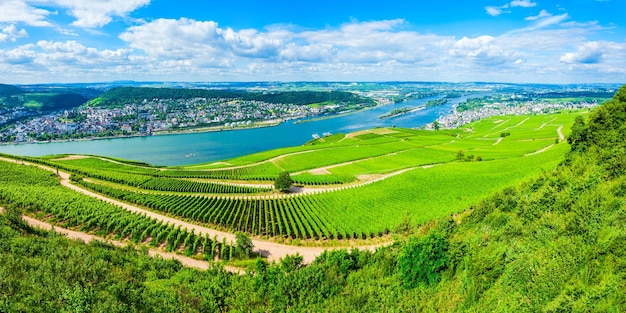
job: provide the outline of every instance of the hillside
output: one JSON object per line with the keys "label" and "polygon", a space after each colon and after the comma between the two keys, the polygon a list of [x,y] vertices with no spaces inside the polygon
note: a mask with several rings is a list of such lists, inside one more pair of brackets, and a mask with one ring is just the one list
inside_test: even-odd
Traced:
{"label": "hillside", "polygon": [[107,91],[96,98],[88,102],[87,105],[103,107],[120,107],[125,105],[154,99],[173,100],[201,98],[229,98],[253,101],[252,100],[275,103],[303,105],[326,102],[332,102],[350,104],[369,103],[373,104],[373,100],[359,96],[350,92],[336,91],[292,91],[269,93],[223,90],[168,88],[132,87],[117,87]]}
{"label": "hillside", "polygon": [[[106,224],[106,218],[93,219],[93,224],[81,226],[81,218],[70,217],[61,200],[52,195],[59,185],[47,172],[14,163],[3,162],[11,175],[0,179],[0,203],[9,212],[0,216],[0,311],[47,311],[166,312],[175,311],[288,312],[503,312],[620,312],[626,309],[626,141],[626,89],[624,85],[611,100],[585,117],[576,118],[567,139],[570,148],[554,158],[562,160],[556,168],[544,170],[521,182],[512,183],[455,214],[432,219],[418,227],[407,225],[408,238],[400,235],[395,243],[372,252],[356,250],[327,252],[305,267],[299,257],[289,257],[275,265],[258,259],[247,274],[230,274],[217,269],[202,271],[183,268],[179,262],[148,258],[145,249],[117,249],[101,243],[86,245],[34,230],[19,220],[20,210],[49,219],[54,209],[61,217],[55,219],[69,227],[77,226],[85,231],[103,226],[108,231],[127,227]],[[82,196],[75,196],[76,201],[68,201],[73,211],[81,211],[79,201],[94,202]],[[126,165],[115,163],[97,173],[104,176]],[[155,168],[141,167],[134,172],[154,173]],[[83,158],[83,164],[101,162]],[[444,175],[455,175],[459,170],[451,170]],[[516,136],[514,131],[502,141]],[[258,155],[241,162],[262,158]],[[128,221],[126,226],[142,224]],[[122,215],[115,215],[118,222]]]}
{"label": "hillside", "polygon": [[16,86],[3,84],[0,84],[0,97],[11,97],[9,96],[19,95],[24,93],[24,90]]}
{"label": "hillside", "polygon": [[37,88],[30,87],[31,90],[23,89],[19,87],[11,85],[4,85],[0,84],[0,109],[19,108],[24,108],[39,111],[51,111],[69,109],[77,107],[85,103],[89,99],[84,95],[89,95],[89,91],[85,90],[73,90],[70,88]]}

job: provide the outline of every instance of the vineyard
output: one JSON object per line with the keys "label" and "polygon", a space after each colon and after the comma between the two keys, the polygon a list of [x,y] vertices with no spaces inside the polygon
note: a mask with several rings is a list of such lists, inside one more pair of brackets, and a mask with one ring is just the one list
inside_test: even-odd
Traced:
{"label": "vineyard", "polygon": [[30,166],[23,166],[0,161],[0,170],[3,174],[0,183],[0,204],[8,208],[22,210],[27,213],[48,219],[52,222],[63,227],[110,237],[115,239],[147,244],[153,247],[162,247],[167,251],[177,251],[189,256],[199,256],[206,260],[223,259],[227,260],[234,256],[235,248],[224,241],[219,242],[214,238],[199,235],[190,230],[155,220],[139,214],[133,213],[118,207],[72,191],[59,185],[57,177],[47,171]]}
{"label": "vineyard", "polygon": [[[529,175],[554,167],[568,148],[564,144],[545,153],[513,159],[485,162],[447,164],[427,169],[418,169],[362,187],[312,194],[287,196],[233,197],[159,194],[135,192],[83,181],[81,185],[98,193],[196,223],[207,224],[230,232],[241,231],[256,236],[307,239],[364,239],[378,237],[393,231],[400,226],[408,212],[413,223],[423,223],[434,218],[457,212],[504,185],[510,185]],[[414,210],[417,214],[410,214],[410,208],[429,208],[425,210]]]}
{"label": "vineyard", "polygon": [[268,192],[272,190],[271,187],[262,188],[258,187],[250,187],[220,183],[203,182],[177,179],[163,178],[153,178],[143,183],[138,187],[149,190],[182,192],[200,193],[223,194],[240,194],[244,193],[247,194]]}
{"label": "vineyard", "polygon": [[[20,157],[26,161],[42,164],[71,173],[74,181],[86,189],[172,217],[230,232],[243,232],[253,236],[305,240],[368,239],[399,231],[406,224],[419,224],[461,211],[500,188],[517,182],[535,173],[552,168],[560,162],[569,147],[559,138],[561,129],[569,131],[568,126],[579,113],[559,113],[561,114],[496,117],[476,122],[458,130],[434,131],[403,129],[377,129],[346,135],[334,135],[326,142],[321,138],[304,146],[278,149],[216,163],[186,167],[162,168],[92,156],[74,157]],[[128,217],[108,206],[76,212],[61,209],[62,205],[41,205],[36,211],[52,215],[65,225],[155,245],[194,253],[219,252],[219,248],[205,247],[204,242],[214,244],[211,238],[204,239],[186,230],[152,222],[144,217],[132,215]],[[282,171],[291,172],[292,179],[303,192],[285,195],[273,190],[273,182]],[[59,200],[64,205],[78,210],[78,205]],[[500,137],[505,132],[511,136]]]}

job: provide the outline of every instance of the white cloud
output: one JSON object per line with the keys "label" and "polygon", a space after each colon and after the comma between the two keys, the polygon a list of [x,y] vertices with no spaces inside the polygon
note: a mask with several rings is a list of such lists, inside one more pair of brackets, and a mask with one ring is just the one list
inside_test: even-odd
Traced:
{"label": "white cloud", "polygon": [[280,55],[281,59],[291,61],[320,62],[328,61],[329,62],[333,60],[336,56],[337,51],[333,47],[331,44],[316,44],[301,46],[294,43],[289,43],[280,51]]}
{"label": "white cloud", "polygon": [[141,7],[150,3],[150,0],[53,0],[58,4],[69,9],[68,13],[77,19],[71,24],[73,25],[86,28],[94,28],[101,27],[111,22],[113,17],[125,17],[130,13]]}
{"label": "white cloud", "polygon": [[33,45],[29,44],[30,45],[24,45],[14,49],[6,51],[0,50],[0,59],[1,63],[5,63],[11,65],[20,65],[25,64],[32,63],[36,57],[35,51],[32,51]]}
{"label": "white cloud", "polygon": [[497,16],[501,14],[502,13],[502,9],[498,7],[492,6],[488,6],[484,8],[488,14],[492,16]]}
{"label": "white cloud", "polygon": [[453,47],[448,50],[448,54],[454,57],[467,59],[477,65],[485,66],[489,66],[509,64],[521,64],[524,60],[518,52],[510,49],[505,49],[502,44],[498,44],[497,39],[491,36],[481,36],[474,38],[470,38],[464,37],[454,43]]}
{"label": "white cloud", "polygon": [[511,13],[511,11],[509,10],[503,10],[506,9],[516,7],[526,7],[524,8],[533,7],[537,5],[537,4],[528,0],[515,0],[500,6],[486,6],[485,9],[487,13],[488,14],[492,16],[497,16],[503,13]]}
{"label": "white cloud", "polygon": [[26,0],[2,0],[0,3],[0,22],[17,23],[25,23],[26,25],[49,27],[53,24],[46,20],[46,18],[51,13],[50,11],[34,7],[28,4]]}
{"label": "white cloud", "polygon": [[0,30],[0,42],[9,41],[15,42],[18,38],[24,38],[28,37],[28,34],[25,29],[22,29],[18,30],[16,26],[13,24],[10,25],[5,27],[1,29]]}
{"label": "white cloud", "polygon": [[127,31],[120,35],[120,39],[129,43],[131,47],[142,50],[148,55],[154,57],[162,57],[178,59],[194,58],[198,59],[207,57],[216,59],[234,56],[259,58],[274,57],[278,55],[278,49],[282,44],[281,40],[273,37],[267,33],[260,33],[256,30],[250,29],[238,31],[228,28],[224,29],[219,27],[217,23],[212,21],[197,21],[190,19],[183,18],[178,20],[166,19],[159,19],[142,25],[130,27]]}
{"label": "white cloud", "polygon": [[548,27],[558,25],[565,20],[569,18],[568,12],[564,14],[542,18],[537,20],[536,22],[531,25],[527,27],[510,31],[506,34],[513,34],[527,32],[548,28]]}
{"label": "white cloud", "polygon": [[533,7],[537,5],[537,4],[528,0],[514,0],[510,2],[510,6],[513,7],[526,7],[524,8]]}
{"label": "white cloud", "polygon": [[108,50],[110,49],[100,50],[95,48],[87,47],[75,41],[58,42],[41,40],[36,45],[42,52],[38,54],[38,59],[40,63],[45,63],[51,66],[68,65],[78,64],[87,65],[94,65],[103,66],[114,63],[126,63],[129,59],[129,54],[130,50],[126,49]]}
{"label": "white cloud", "polygon": [[578,47],[577,51],[564,54],[560,59],[561,62],[571,64],[576,63],[589,64],[593,64],[600,63],[604,57],[608,48],[609,48],[606,43],[596,42],[588,42]]}
{"label": "white cloud", "polygon": [[525,20],[529,21],[533,21],[541,19],[546,17],[550,17],[553,16],[552,14],[545,10],[541,10],[539,14],[535,16],[530,16],[525,18]]}

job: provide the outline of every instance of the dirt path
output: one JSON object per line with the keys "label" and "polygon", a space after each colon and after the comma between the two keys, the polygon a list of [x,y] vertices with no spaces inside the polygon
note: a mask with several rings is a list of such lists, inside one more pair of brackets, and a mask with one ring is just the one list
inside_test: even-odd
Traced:
{"label": "dirt path", "polygon": [[561,141],[565,139],[565,137],[563,133],[562,132],[563,125],[560,125],[557,129],[557,131],[559,138]]}
{"label": "dirt path", "polygon": [[493,145],[494,145],[494,146],[499,144],[504,138],[503,137],[499,137]]}
{"label": "dirt path", "polygon": [[541,126],[536,129],[536,130],[540,130],[541,129],[549,123],[557,119],[556,118],[556,117],[546,122],[543,122]]}
{"label": "dirt path", "polygon": [[524,156],[529,156],[545,152],[546,151],[554,146],[554,144],[552,144],[548,146],[533,152],[525,154]]}
{"label": "dirt path", "polygon": [[[24,215],[21,217],[26,223],[32,227],[43,229],[48,231],[54,229],[55,232],[65,235],[70,239],[75,240],[80,240],[86,243],[88,243],[95,240],[111,244],[117,247],[124,247],[128,244],[120,241],[108,239],[90,234],[75,231],[52,225],[46,222]],[[195,259],[177,254],[160,251],[156,249],[149,249],[148,254],[152,257],[160,256],[165,259],[175,259],[181,262],[185,266],[204,270],[208,269],[211,264],[210,262]],[[243,273],[242,269],[230,266],[226,266],[223,268],[227,271],[235,273]],[[0,207],[0,213],[4,212],[4,208]]]}
{"label": "dirt path", "polygon": [[[320,188],[306,187],[293,187],[291,197],[299,194],[311,194],[324,192],[328,192],[339,191],[345,189],[364,186],[398,175],[402,174],[408,171],[413,170],[420,167],[412,167],[381,175],[367,175],[371,180],[362,181],[356,184],[349,184],[336,187],[324,187]],[[420,166],[423,168],[428,168],[433,166],[431,165],[424,166]]]}
{"label": "dirt path", "polygon": [[[143,214],[150,218],[191,230],[194,230],[196,234],[204,236],[216,237],[220,241],[226,239],[227,242],[235,242],[235,235],[230,233],[220,231],[189,223],[173,218],[132,205],[100,195],[72,184],[69,179],[70,174],[42,165],[26,162],[22,162],[22,164],[34,166],[53,172],[58,172],[61,184],[66,187],[75,191],[120,207],[132,212]],[[256,239],[252,239],[254,247],[254,252],[264,256],[270,261],[278,261],[288,255],[292,255],[299,253],[303,258],[304,263],[310,263],[325,250],[332,249],[350,248],[348,247],[307,247],[293,246],[264,241]],[[356,247],[360,249],[374,250],[384,244],[376,244],[378,245],[360,246]],[[14,160],[0,157],[0,160],[8,162],[17,162]],[[398,175],[411,169],[407,169],[392,174]]]}
{"label": "dirt path", "polygon": [[81,155],[71,155],[61,158],[54,159],[54,161],[64,161],[77,160],[81,159],[90,158],[89,156]]}
{"label": "dirt path", "polygon": [[[529,117],[527,117],[527,118],[521,121],[517,124],[507,127],[499,131],[502,132],[507,131],[507,130],[521,126],[524,123],[531,118]],[[491,136],[495,134],[497,134],[497,131],[496,133],[492,133],[484,135],[483,137],[486,137]],[[507,123],[510,119],[506,121]],[[493,127],[496,128],[498,127]]]}

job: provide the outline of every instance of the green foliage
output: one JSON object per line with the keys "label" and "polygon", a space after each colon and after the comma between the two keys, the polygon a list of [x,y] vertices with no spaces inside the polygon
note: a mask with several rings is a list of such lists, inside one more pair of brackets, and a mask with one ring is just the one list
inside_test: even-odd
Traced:
{"label": "green foliage", "polygon": [[248,258],[251,256],[254,246],[251,239],[245,234],[241,232],[237,232],[236,234],[235,232],[236,240],[236,245],[235,247],[237,255],[242,258]]}
{"label": "green foliage", "polygon": [[293,180],[291,178],[290,174],[287,172],[281,172],[283,173],[279,174],[275,181],[274,185],[275,189],[280,191],[283,192],[289,192],[293,184]]}
{"label": "green foliage", "polygon": [[439,281],[440,275],[449,265],[450,259],[447,253],[448,247],[448,240],[444,235],[438,232],[431,232],[423,237],[411,237],[402,249],[398,258],[398,272],[406,288],[413,288],[422,285],[433,285]]}
{"label": "green foliage", "polygon": [[570,145],[572,151],[582,152],[587,150],[588,146],[588,129],[586,125],[582,116],[578,116],[575,120],[570,134],[567,138],[567,141]]}
{"label": "green foliage", "polygon": [[374,104],[373,100],[349,92],[337,91],[293,91],[269,93],[263,93],[229,90],[188,89],[174,88],[125,87],[117,87],[107,91],[96,98],[88,102],[87,105],[109,107],[119,107],[129,104],[142,102],[145,99],[149,100],[156,99],[171,99],[175,100],[180,99],[207,98],[224,98],[261,101],[272,103],[276,103],[302,105],[331,101],[336,103],[353,104],[365,103]]}
{"label": "green foliage", "polygon": [[22,94],[26,92],[20,88],[16,86],[3,84],[0,84],[0,97],[7,97]]}

